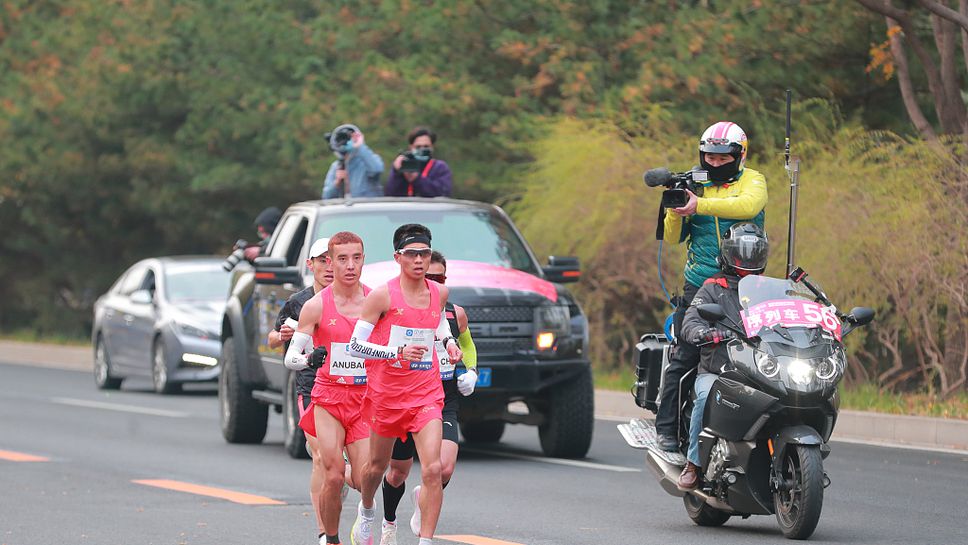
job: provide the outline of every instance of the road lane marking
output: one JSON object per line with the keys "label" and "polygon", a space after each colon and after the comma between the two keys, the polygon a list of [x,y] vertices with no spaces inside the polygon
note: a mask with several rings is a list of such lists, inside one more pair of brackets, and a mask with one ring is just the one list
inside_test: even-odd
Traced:
{"label": "road lane marking", "polygon": [[618,472],[641,472],[641,469],[575,460],[546,457],[492,450],[481,449],[461,446],[461,451],[490,455],[523,460],[590,469]]}
{"label": "road lane marking", "polygon": [[150,408],[131,405],[127,405],[95,401],[69,398],[61,398],[60,397],[50,399],[54,403],[87,408],[91,408],[157,416],[176,418],[185,418],[191,415],[184,412]]}
{"label": "road lane marking", "polygon": [[894,449],[912,450],[965,456],[968,455],[968,450],[920,445],[915,445],[900,443],[896,443],[865,439],[838,437],[831,437],[830,442],[834,443],[838,442]]}
{"label": "road lane marking", "polygon": [[49,458],[11,451],[4,450],[0,450],[0,459],[8,461],[19,462],[45,462],[49,461]]}
{"label": "road lane marking", "polygon": [[470,545],[523,545],[523,544],[484,537],[471,535],[436,535],[435,538]]}
{"label": "road lane marking", "polygon": [[286,505],[286,503],[266,497],[206,486],[177,481],[160,479],[156,480],[149,479],[147,480],[133,480],[132,483],[182,492],[224,499],[232,502],[247,505]]}

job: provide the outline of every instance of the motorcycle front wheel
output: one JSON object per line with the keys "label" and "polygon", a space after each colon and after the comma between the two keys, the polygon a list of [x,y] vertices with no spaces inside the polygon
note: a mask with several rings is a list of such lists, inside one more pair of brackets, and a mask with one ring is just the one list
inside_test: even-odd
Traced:
{"label": "motorcycle front wheel", "polygon": [[784,536],[790,539],[807,539],[815,530],[821,514],[823,499],[823,465],[820,450],[817,446],[792,445],[787,449],[781,464],[780,473],[783,480],[782,490],[774,491],[774,501],[777,520]]}
{"label": "motorcycle front wheel", "polygon": [[707,527],[715,527],[720,526],[727,522],[731,515],[723,511],[707,505],[703,500],[693,494],[688,493],[683,496],[684,505],[690,519],[697,525]]}

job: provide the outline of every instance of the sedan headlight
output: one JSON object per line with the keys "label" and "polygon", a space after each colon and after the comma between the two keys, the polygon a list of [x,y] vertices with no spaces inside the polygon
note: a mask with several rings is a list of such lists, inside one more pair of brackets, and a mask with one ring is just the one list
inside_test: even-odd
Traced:
{"label": "sedan headlight", "polygon": [[187,324],[177,324],[176,327],[181,334],[188,336],[201,338],[206,339],[214,337],[211,333],[206,331],[203,329]]}
{"label": "sedan headlight", "polygon": [[535,326],[534,337],[535,348],[540,351],[545,351],[554,349],[558,339],[569,334],[570,330],[570,311],[568,306],[560,305],[546,305],[534,307],[534,322]]}

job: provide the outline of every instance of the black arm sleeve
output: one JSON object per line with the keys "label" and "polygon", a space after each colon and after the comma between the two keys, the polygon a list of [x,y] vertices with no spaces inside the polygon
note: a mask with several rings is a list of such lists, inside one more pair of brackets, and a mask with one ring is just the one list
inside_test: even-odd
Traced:
{"label": "black arm sleeve", "polygon": [[704,284],[696,294],[688,308],[686,309],[682,324],[682,330],[677,337],[690,343],[694,336],[703,329],[710,327],[709,323],[699,315],[697,307],[702,304],[713,303],[717,302],[713,289],[714,284]]}

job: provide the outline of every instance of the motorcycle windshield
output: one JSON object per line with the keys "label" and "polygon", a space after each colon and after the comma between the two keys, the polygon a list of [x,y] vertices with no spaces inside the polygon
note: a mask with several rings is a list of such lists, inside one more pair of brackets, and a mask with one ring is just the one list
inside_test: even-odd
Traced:
{"label": "motorcycle windshield", "polygon": [[[781,331],[792,328],[819,328],[831,333],[839,342],[841,338],[841,324],[833,308],[817,303],[812,292],[803,285],[788,279],[780,279],[757,275],[751,275],[740,279],[738,290],[741,305],[743,309],[741,313],[746,334],[750,337],[762,337],[769,332],[786,337]],[[789,339],[790,344],[796,344],[793,339]]]}

